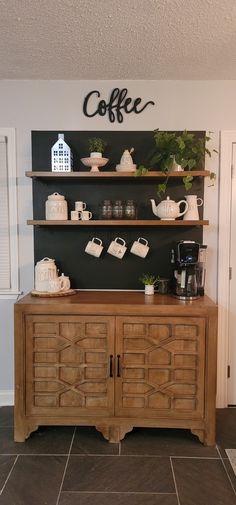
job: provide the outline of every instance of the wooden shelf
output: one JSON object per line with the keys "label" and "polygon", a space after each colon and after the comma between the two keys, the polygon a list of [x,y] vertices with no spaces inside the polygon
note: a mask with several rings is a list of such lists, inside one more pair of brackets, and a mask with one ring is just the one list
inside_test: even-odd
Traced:
{"label": "wooden shelf", "polygon": [[155,219],[153,220],[96,220],[80,221],[82,220],[75,221],[67,220],[69,221],[37,220],[27,220],[27,225],[53,226],[196,226],[209,225],[209,220],[161,220]]}
{"label": "wooden shelf", "polygon": [[[110,172],[89,172],[91,171],[83,172],[84,171],[67,172],[59,173],[61,172],[41,171],[28,171],[24,174],[28,177],[35,178],[55,178],[59,179],[88,178],[102,179],[107,178],[134,178],[138,180],[142,177],[143,178],[164,178],[167,176],[163,172],[157,171],[151,171],[141,176],[137,176],[135,172],[118,172],[114,171]],[[175,172],[171,172],[167,175],[171,178],[180,178],[190,176],[206,177],[210,175],[210,171],[206,170],[193,170],[191,171]]]}

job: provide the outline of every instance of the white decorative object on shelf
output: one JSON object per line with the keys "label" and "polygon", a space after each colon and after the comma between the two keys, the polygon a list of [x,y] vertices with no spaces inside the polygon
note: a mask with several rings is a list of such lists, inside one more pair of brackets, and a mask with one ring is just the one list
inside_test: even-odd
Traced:
{"label": "white decorative object on shelf", "polygon": [[49,195],[47,200],[45,204],[45,210],[46,220],[68,220],[68,206],[64,196],[56,192],[51,195]]}
{"label": "white decorative object on shelf", "polygon": [[71,172],[73,167],[73,156],[70,148],[64,140],[64,134],[60,133],[59,135],[58,133],[58,139],[56,143],[52,146],[51,151],[51,168],[53,172]]}
{"label": "white decorative object on shelf", "polygon": [[70,281],[69,277],[64,275],[58,276],[57,268],[55,263],[55,259],[50,258],[46,257],[39,261],[38,261],[35,267],[35,293],[45,292],[49,292],[53,293],[63,291],[68,291],[70,288]]}
{"label": "white decorative object on shelf", "polygon": [[198,195],[187,195],[185,196],[187,203],[188,201],[188,209],[183,219],[186,220],[199,220],[199,216],[198,207],[203,205],[203,200],[202,198],[197,196]]}
{"label": "white decorative object on shelf", "polygon": [[[179,217],[184,215],[187,211],[189,206],[187,201],[185,200],[181,200],[178,202],[173,201],[175,200],[171,200],[169,196],[167,196],[166,200],[162,200],[157,206],[154,200],[155,199],[151,199],[152,210],[154,214],[162,220],[174,220]],[[185,206],[184,212],[180,212],[180,205],[182,202]]]}
{"label": "white decorative object on shelf", "polygon": [[46,257],[39,261],[38,261],[35,267],[35,290],[39,292],[48,291],[49,283],[49,281],[53,280],[57,278],[57,268],[55,264],[55,260],[47,257]]}
{"label": "white decorative object on shelf", "polygon": [[82,158],[81,160],[84,165],[88,167],[91,167],[91,172],[97,172],[99,171],[99,167],[102,167],[106,165],[109,160],[108,158],[99,157],[97,158],[90,156],[92,157]]}
{"label": "white decorative object on shelf", "polygon": [[116,171],[118,171],[123,172],[121,171],[128,172],[134,172],[136,169],[136,164],[133,164],[133,162],[131,154],[134,150],[133,148],[129,151],[130,150],[125,150],[122,155],[121,157],[120,164],[117,164],[116,167]]}

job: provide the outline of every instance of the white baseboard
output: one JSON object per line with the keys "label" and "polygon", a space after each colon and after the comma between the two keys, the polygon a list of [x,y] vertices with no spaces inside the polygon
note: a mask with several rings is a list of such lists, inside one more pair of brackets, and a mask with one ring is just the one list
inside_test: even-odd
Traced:
{"label": "white baseboard", "polygon": [[14,405],[14,391],[12,390],[0,390],[0,407],[3,406],[10,406]]}

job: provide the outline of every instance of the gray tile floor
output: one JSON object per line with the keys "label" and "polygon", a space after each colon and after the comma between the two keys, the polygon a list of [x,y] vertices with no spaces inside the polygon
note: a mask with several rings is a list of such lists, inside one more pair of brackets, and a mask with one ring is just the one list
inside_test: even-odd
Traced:
{"label": "gray tile floor", "polygon": [[121,444],[109,444],[93,427],[42,427],[23,444],[13,442],[13,407],[1,407],[0,412],[0,505],[211,505],[236,505],[236,477],[233,472],[225,451],[226,448],[236,448],[236,408],[217,409],[217,446],[212,448],[204,447],[195,436],[187,430],[161,429],[135,429],[125,437]]}

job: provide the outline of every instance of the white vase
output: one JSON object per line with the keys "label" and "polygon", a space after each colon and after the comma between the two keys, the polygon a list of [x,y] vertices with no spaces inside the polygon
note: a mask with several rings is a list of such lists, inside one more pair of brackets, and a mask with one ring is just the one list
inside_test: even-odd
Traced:
{"label": "white vase", "polygon": [[182,171],[180,172],[184,171],[184,170],[181,165],[176,162],[175,157],[173,154],[173,162],[171,167],[170,172],[175,172],[175,171],[179,172]]}

